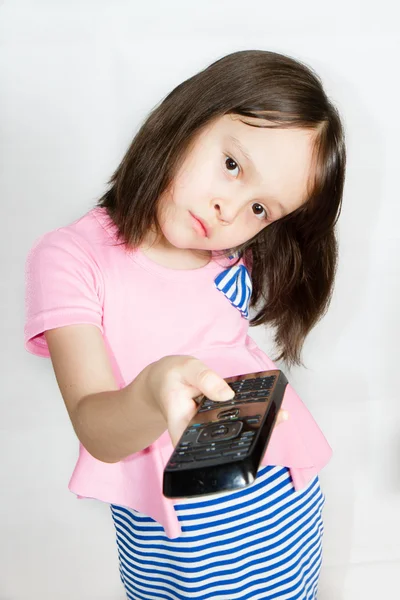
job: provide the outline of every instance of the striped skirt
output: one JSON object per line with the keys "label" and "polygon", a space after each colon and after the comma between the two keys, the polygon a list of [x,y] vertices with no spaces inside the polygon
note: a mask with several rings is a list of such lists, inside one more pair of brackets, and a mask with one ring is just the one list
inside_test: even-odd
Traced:
{"label": "striped skirt", "polygon": [[318,579],[321,565],[323,524],[321,515],[324,501],[317,476],[306,488],[295,492],[288,468],[267,466],[260,469],[255,483],[239,491],[177,501],[174,506],[183,531],[179,538],[169,539],[156,521],[135,511],[115,505],[110,506],[116,530],[121,579],[129,600],[262,600],[278,598],[283,599],[313,600],[317,598]]}

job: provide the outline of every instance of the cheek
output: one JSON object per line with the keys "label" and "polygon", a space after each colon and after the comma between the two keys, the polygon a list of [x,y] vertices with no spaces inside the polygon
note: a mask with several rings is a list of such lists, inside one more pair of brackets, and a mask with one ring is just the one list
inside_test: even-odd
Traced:
{"label": "cheek", "polygon": [[255,217],[250,214],[245,216],[238,224],[238,226],[235,232],[235,236],[237,240],[236,245],[246,242],[255,237],[266,227],[267,227],[268,223],[263,221],[258,221],[256,217]]}
{"label": "cheek", "polygon": [[257,234],[263,227],[266,222],[262,220],[257,218],[250,207],[246,205],[240,224],[240,226],[248,235],[253,236]]}
{"label": "cheek", "polygon": [[218,165],[214,164],[216,161],[208,160],[203,160],[194,166],[189,170],[181,174],[176,182],[173,197],[173,203],[178,207],[184,206],[193,208],[200,203],[208,202],[214,197],[221,193],[221,176],[218,172]]}

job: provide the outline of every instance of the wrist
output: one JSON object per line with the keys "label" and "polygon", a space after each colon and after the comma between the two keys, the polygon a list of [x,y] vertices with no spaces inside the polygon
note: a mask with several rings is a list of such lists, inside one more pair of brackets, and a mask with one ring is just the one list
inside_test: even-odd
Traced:
{"label": "wrist", "polygon": [[152,387],[151,383],[152,379],[151,369],[151,365],[147,365],[138,375],[126,388],[127,394],[127,400],[129,407],[129,413],[142,416],[147,415],[149,422],[156,427],[161,427],[166,428],[166,421],[163,415],[154,393],[152,393]]}

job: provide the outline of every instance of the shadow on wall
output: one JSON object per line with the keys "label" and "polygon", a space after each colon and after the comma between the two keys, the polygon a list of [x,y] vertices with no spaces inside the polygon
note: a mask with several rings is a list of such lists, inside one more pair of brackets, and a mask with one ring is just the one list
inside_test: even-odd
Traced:
{"label": "shadow on wall", "polygon": [[[323,562],[317,600],[350,600],[346,594],[346,583],[351,567],[356,532],[356,510],[363,492],[360,488],[374,476],[370,458],[376,448],[371,437],[371,402],[375,393],[365,365],[372,365],[368,318],[365,325],[365,337],[360,335],[360,315],[367,315],[367,300],[372,278],[371,267],[374,258],[373,245],[376,241],[376,230],[382,206],[385,155],[384,138],[375,117],[368,110],[353,84],[338,73],[333,73],[335,81],[343,84],[348,99],[351,95],[352,101],[339,108],[344,120],[347,140],[347,174],[343,208],[338,227],[339,247],[339,261],[337,277],[339,293],[334,294],[331,308],[324,319],[324,326],[311,332],[312,343],[308,344],[304,356],[305,368],[313,373],[313,385],[317,384],[323,394],[329,389],[329,397],[334,399],[334,405],[319,408],[305,402],[322,427],[324,419],[317,415],[330,413],[330,425],[322,428],[333,448],[334,453],[331,462],[320,474],[321,484],[326,500],[323,515],[325,524]],[[385,303],[391,303],[384,315],[388,318],[388,330],[382,335],[393,336],[394,294],[383,294]],[[293,386],[306,399],[307,376],[301,375],[302,385],[296,386],[301,372],[294,369],[293,375],[287,370]],[[396,488],[400,488],[400,469],[396,469]],[[396,439],[397,458],[400,455],[400,434]],[[373,350],[383,360],[382,346]],[[318,367],[323,360],[323,376],[318,377]],[[327,373],[326,366],[331,361],[336,367]],[[354,330],[354,347],[348,348]],[[390,449],[390,459],[394,461],[394,450]]]}

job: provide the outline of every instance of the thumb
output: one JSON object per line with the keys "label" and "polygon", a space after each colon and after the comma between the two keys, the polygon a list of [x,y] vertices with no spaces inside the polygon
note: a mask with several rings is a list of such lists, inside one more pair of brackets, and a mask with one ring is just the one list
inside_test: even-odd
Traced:
{"label": "thumb", "polygon": [[212,401],[226,401],[234,398],[235,394],[233,390],[223,378],[199,361],[196,361],[196,364],[191,363],[189,371],[185,375],[186,383],[193,387],[197,392],[193,398],[199,395],[199,391]]}

